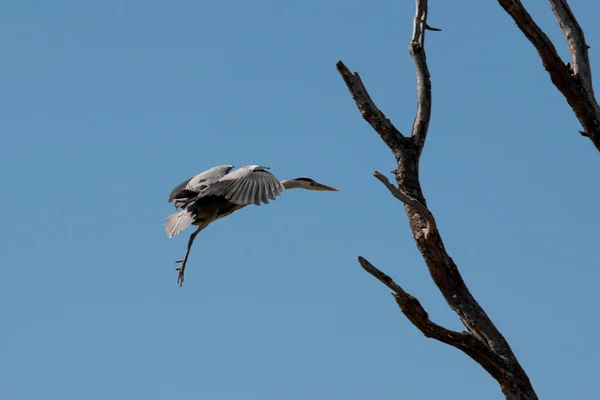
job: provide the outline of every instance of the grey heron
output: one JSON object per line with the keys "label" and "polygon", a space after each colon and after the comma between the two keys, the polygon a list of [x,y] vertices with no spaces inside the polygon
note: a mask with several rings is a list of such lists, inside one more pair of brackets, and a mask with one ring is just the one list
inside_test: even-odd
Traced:
{"label": "grey heron", "polygon": [[267,171],[270,167],[254,165],[242,167],[230,173],[234,165],[224,165],[214,167],[191,178],[176,186],[172,191],[169,197],[169,203],[174,202],[175,208],[182,210],[166,217],[165,229],[170,239],[191,225],[199,226],[190,236],[185,257],[177,262],[182,264],[178,269],[178,285],[182,285],[184,278],[184,271],[194,240],[199,233],[211,223],[251,204],[259,205],[268,204],[269,200],[273,200],[285,190],[297,188],[316,191],[339,191],[336,189],[319,183],[310,178],[304,177],[288,180],[279,181],[274,175]]}

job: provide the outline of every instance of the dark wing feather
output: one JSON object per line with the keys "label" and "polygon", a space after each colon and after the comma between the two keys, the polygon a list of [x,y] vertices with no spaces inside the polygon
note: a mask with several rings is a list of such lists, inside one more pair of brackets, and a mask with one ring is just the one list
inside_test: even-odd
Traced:
{"label": "dark wing feather", "polygon": [[178,195],[183,193],[181,192],[184,192],[187,185],[194,177],[192,177],[183,182],[175,187],[172,191],[169,196],[169,203],[173,201],[177,196]]}
{"label": "dark wing feather", "polygon": [[268,204],[269,199],[273,200],[285,190],[277,178],[261,166],[248,166],[239,169],[228,174],[215,182],[199,194],[199,197],[214,196],[223,196],[228,200],[235,204],[252,204],[259,205],[262,203]]}
{"label": "dark wing feather", "polygon": [[209,185],[215,182],[227,174],[234,167],[231,165],[223,165],[214,167],[187,180],[176,186],[172,191],[169,197],[169,203],[177,199],[182,199],[182,202],[176,202],[177,207],[196,196],[200,191],[204,189]]}

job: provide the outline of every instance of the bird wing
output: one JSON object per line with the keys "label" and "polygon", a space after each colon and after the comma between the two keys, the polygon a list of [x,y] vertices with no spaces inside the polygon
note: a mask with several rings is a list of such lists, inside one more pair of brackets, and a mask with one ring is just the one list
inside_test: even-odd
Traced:
{"label": "bird wing", "polygon": [[252,165],[240,168],[224,176],[210,185],[199,194],[198,198],[210,196],[222,196],[234,204],[252,204],[259,205],[262,203],[268,204],[269,199],[273,200],[285,190],[283,186],[275,176],[267,171],[268,167]]}
{"label": "bird wing", "polygon": [[233,165],[223,165],[219,166],[213,167],[208,170],[188,179],[175,187],[172,191],[169,197],[169,203],[177,199],[190,199],[196,196],[202,190],[227,174],[233,167]]}

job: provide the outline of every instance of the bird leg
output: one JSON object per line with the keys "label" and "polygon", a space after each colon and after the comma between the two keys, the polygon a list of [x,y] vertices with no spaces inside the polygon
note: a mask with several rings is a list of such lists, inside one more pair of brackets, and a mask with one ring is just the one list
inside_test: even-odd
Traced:
{"label": "bird leg", "polygon": [[187,250],[185,256],[183,260],[176,261],[176,263],[181,263],[181,266],[175,270],[178,271],[178,278],[177,282],[181,288],[184,280],[184,272],[189,255],[191,248],[195,238],[198,234],[203,228],[203,225],[196,230],[196,231],[191,234],[188,243]]}

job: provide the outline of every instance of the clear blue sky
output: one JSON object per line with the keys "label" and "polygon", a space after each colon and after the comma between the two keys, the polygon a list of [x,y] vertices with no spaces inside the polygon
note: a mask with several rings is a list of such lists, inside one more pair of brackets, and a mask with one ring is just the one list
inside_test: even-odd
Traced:
{"label": "clear blue sky", "polygon": [[[479,366],[457,350],[426,338],[403,317],[386,288],[360,269],[355,257],[362,254],[420,299],[434,321],[460,331],[463,327],[437,291],[414,244],[403,209],[371,175],[373,170],[390,171],[395,165],[390,152],[360,116],[334,66],[339,59],[361,74],[377,103],[403,132],[408,132],[415,110],[415,74],[407,48],[414,12],[413,1],[252,1],[18,1],[0,5],[1,180],[0,297],[0,398],[9,400],[66,399],[347,399],[502,399],[498,386]],[[472,291],[508,339],[542,399],[598,399],[599,263],[597,245],[600,156],[589,141],[576,133],[580,127],[564,99],[551,84],[535,52],[496,1],[462,3],[430,1],[430,24],[445,31],[428,34],[426,47],[433,81],[433,119],[421,166],[423,187],[449,250]],[[171,189],[182,180],[217,164],[268,164],[280,179],[308,176],[340,189],[340,193],[291,191],[267,206],[250,207],[209,227],[196,240],[183,288],[176,286],[175,261],[184,254],[188,233],[168,240],[162,222],[173,207],[165,201]],[[595,74],[600,77],[598,3],[579,0],[571,4],[587,33]],[[566,46],[546,2],[530,2],[530,10],[566,55]]]}

